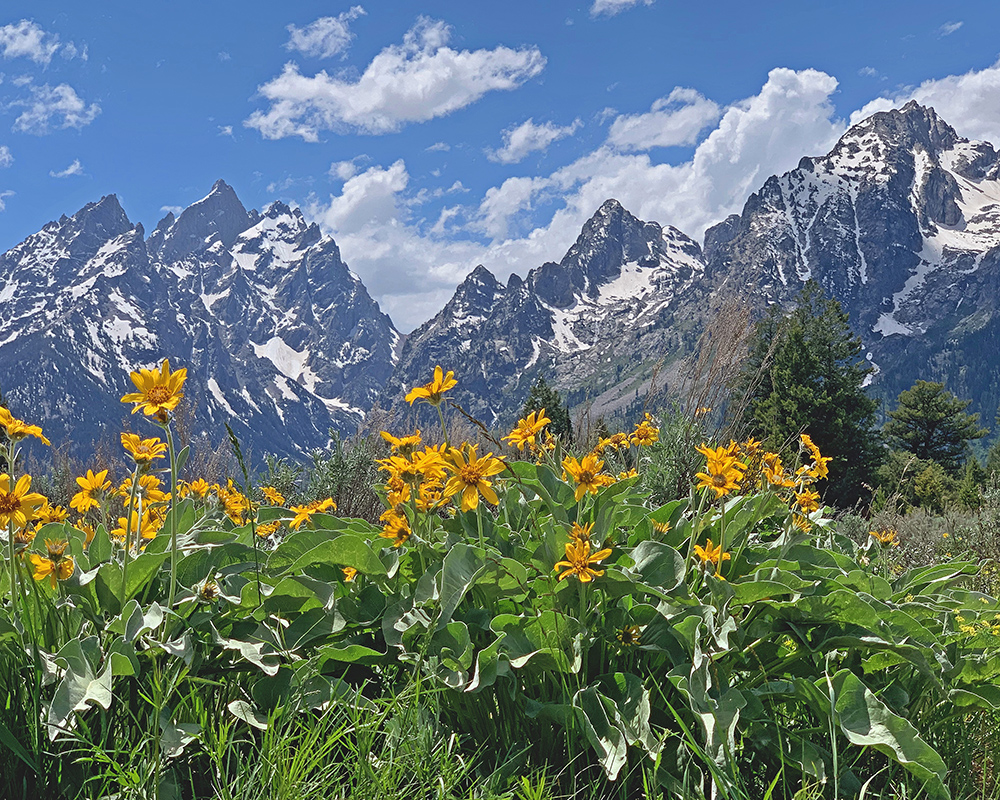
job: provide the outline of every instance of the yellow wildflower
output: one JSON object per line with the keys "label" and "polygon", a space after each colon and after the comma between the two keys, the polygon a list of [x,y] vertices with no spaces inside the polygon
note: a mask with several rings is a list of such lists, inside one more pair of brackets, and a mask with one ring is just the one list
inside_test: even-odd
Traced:
{"label": "yellow wildflower", "polygon": [[617,631],[616,638],[623,647],[632,647],[640,644],[641,635],[639,626],[635,625],[627,625]]}
{"label": "yellow wildflower", "polygon": [[9,439],[16,442],[22,440],[26,436],[30,435],[40,440],[46,445],[51,445],[50,441],[44,436],[40,427],[36,425],[28,425],[24,421],[14,418],[6,407],[0,406],[0,424],[4,428]]}
{"label": "yellow wildflower", "polygon": [[156,417],[159,422],[166,423],[168,418],[167,413],[175,409],[183,397],[181,389],[186,378],[186,371],[185,367],[171,373],[168,359],[164,359],[160,369],[143,369],[131,373],[130,377],[138,391],[124,395],[121,402],[135,404],[132,413],[142,410],[146,416]]}
{"label": "yellow wildflower", "polygon": [[554,566],[554,570],[565,569],[558,577],[560,581],[574,574],[583,583],[590,582],[593,578],[602,576],[605,571],[592,568],[591,564],[596,564],[608,557],[613,552],[610,547],[591,554],[591,545],[589,540],[573,540],[565,545],[566,560],[557,562]]}
{"label": "yellow wildflower", "polygon": [[139,435],[128,433],[121,433],[121,444],[130,455],[135,464],[142,469],[148,469],[154,459],[164,458],[168,450],[167,444],[156,437],[141,439]]}
{"label": "yellow wildflower", "polygon": [[575,498],[578,503],[586,493],[591,492],[596,494],[601,488],[612,484],[615,480],[610,476],[602,473],[604,466],[604,461],[599,459],[594,453],[588,453],[579,462],[575,457],[567,456],[562,463],[563,469],[572,479],[576,483]]}
{"label": "yellow wildflower", "polygon": [[568,534],[571,540],[576,542],[589,541],[591,532],[594,526],[593,522],[582,525],[578,522],[574,522]]}
{"label": "yellow wildflower", "polygon": [[870,531],[869,535],[878,541],[884,546],[897,547],[900,543],[898,539],[898,532],[892,529],[888,529],[883,531]]}
{"label": "yellow wildflower", "polygon": [[715,572],[718,573],[723,562],[731,560],[731,554],[727,552],[723,552],[721,542],[718,546],[713,546],[712,540],[708,539],[704,548],[699,545],[695,545],[694,552],[699,558],[704,566],[710,563],[714,565]]}
{"label": "yellow wildflower", "polygon": [[706,473],[695,473],[699,480],[697,488],[708,488],[714,490],[718,499],[731,491],[739,490],[746,464],[737,460],[729,447],[710,448],[705,443],[695,448],[706,457]]}
{"label": "yellow wildflower", "polygon": [[270,486],[262,486],[260,490],[269,503],[273,506],[284,506],[286,499],[278,490]]}
{"label": "yellow wildflower", "polygon": [[68,541],[56,541],[47,539],[45,542],[47,551],[47,557],[32,552],[29,557],[34,569],[32,577],[38,582],[48,577],[52,588],[56,589],[56,580],[66,580],[73,574],[75,567],[74,559],[70,556],[65,555],[65,551],[68,546]]}
{"label": "yellow wildflower", "polygon": [[659,429],[654,425],[652,416],[646,412],[645,419],[638,424],[629,438],[630,443],[636,446],[649,446],[659,441]]}
{"label": "yellow wildflower", "polygon": [[0,477],[0,527],[5,528],[12,523],[15,529],[23,527],[37,516],[37,510],[47,500],[44,496],[38,493],[29,492],[32,476],[24,475],[20,478],[12,489],[10,485],[11,479],[9,475],[3,473]]}
{"label": "yellow wildflower", "polygon": [[393,510],[389,510],[382,515],[381,519],[385,520],[383,531],[378,535],[393,541],[393,547],[397,548],[401,546],[408,540],[411,535],[411,530],[408,522],[405,516]]}
{"label": "yellow wildflower", "polygon": [[358,574],[358,570],[356,568],[349,566],[345,566],[341,568],[343,573],[345,582],[353,582],[356,578]]}
{"label": "yellow wildflower", "polygon": [[447,469],[453,473],[443,488],[443,496],[448,499],[461,492],[461,501],[460,506],[463,511],[470,511],[478,508],[480,495],[491,504],[497,505],[499,500],[489,478],[502,472],[506,466],[502,459],[494,457],[491,452],[480,458],[476,454],[476,446],[465,446],[462,450],[452,448],[445,458]]}
{"label": "yellow wildflower", "polygon": [[316,513],[323,513],[330,510],[336,510],[336,505],[332,498],[325,498],[327,499],[314,501],[308,504],[300,506],[293,506],[290,510],[295,511],[295,516],[289,523],[289,527],[293,530],[298,529],[304,522],[311,521],[311,516]]}
{"label": "yellow wildflower", "polygon": [[256,534],[261,538],[266,538],[273,534],[281,525],[281,520],[275,520],[270,522],[257,525],[255,529]]}
{"label": "yellow wildflower", "polygon": [[419,429],[417,429],[414,434],[398,438],[385,431],[380,432],[381,437],[390,445],[393,451],[401,455],[405,458],[409,457],[415,447],[419,445],[422,441]]}
{"label": "yellow wildflower", "polygon": [[519,421],[515,427],[503,440],[509,441],[512,447],[516,447],[521,452],[527,444],[533,451],[536,447],[536,437],[552,420],[545,415],[547,411],[543,408],[539,411],[533,411]]}
{"label": "yellow wildflower", "polygon": [[444,393],[457,385],[453,372],[449,371],[445,374],[440,366],[435,366],[433,381],[423,386],[412,388],[405,397],[405,401],[412,405],[416,400],[423,400],[435,406],[439,406],[444,401]]}

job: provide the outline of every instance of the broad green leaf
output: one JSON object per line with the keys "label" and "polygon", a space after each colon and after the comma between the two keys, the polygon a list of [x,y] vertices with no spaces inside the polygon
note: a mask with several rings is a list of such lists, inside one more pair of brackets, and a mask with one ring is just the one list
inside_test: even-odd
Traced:
{"label": "broad green leaf", "polygon": [[[920,737],[918,731],[906,720],[896,715],[849,670],[843,668],[832,677],[830,687],[834,696],[835,718],[841,730],[851,743],[862,746],[871,746],[893,759],[924,783],[925,790],[933,797],[948,798],[949,793],[944,784],[947,768],[940,755]],[[820,679],[816,685],[822,692],[825,688],[826,679]]]}
{"label": "broad green leaf", "polygon": [[597,752],[599,761],[609,780],[614,781],[627,760],[627,741],[624,733],[615,726],[608,717],[601,695],[595,687],[588,687],[574,694],[572,705],[580,711],[579,717],[588,740]]}
{"label": "broad green leaf", "polygon": [[440,579],[440,596],[441,608],[436,625],[436,630],[440,630],[450,623],[452,616],[469,589],[486,570],[486,561],[484,552],[477,547],[466,544],[458,544],[447,553],[443,561]]}
{"label": "broad green leaf", "polygon": [[586,630],[577,619],[553,610],[546,610],[537,616],[527,617],[510,614],[497,615],[491,624],[491,629],[498,634],[505,634],[503,648],[513,668],[520,669],[532,661],[540,668],[564,672],[578,672],[581,664],[581,640]]}
{"label": "broad green leaf", "polygon": [[321,563],[353,567],[366,575],[376,577],[384,577],[386,573],[385,567],[366,540],[359,536],[345,533],[318,544],[300,555],[286,568],[286,572],[294,572],[312,564]]}
{"label": "broad green leaf", "polygon": [[227,708],[233,716],[260,730],[267,730],[269,722],[268,718],[259,711],[251,704],[243,700],[234,700],[228,704]]}
{"label": "broad green leaf", "polygon": [[658,541],[650,540],[641,543],[632,551],[631,557],[635,563],[635,570],[642,578],[643,582],[669,593],[683,582],[685,571],[684,560],[676,549]]}

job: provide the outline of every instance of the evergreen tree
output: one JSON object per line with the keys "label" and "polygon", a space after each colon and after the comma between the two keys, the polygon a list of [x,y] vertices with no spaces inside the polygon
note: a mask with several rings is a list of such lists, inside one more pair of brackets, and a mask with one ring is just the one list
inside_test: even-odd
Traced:
{"label": "evergreen tree", "polygon": [[920,459],[937,461],[953,478],[959,474],[967,449],[967,442],[984,437],[989,431],[978,426],[979,415],[964,413],[971,401],[960,400],[940,383],[917,380],[913,387],[900,393],[895,410],[890,412],[884,431],[892,444],[911,453]]}
{"label": "evergreen tree", "polygon": [[751,342],[751,354],[739,380],[744,392],[747,421],[753,435],[765,440],[773,448],[795,449],[801,432],[807,432],[824,455],[831,456],[830,475],[825,491],[825,501],[842,506],[851,506],[864,496],[882,459],[883,445],[874,421],[878,404],[862,388],[871,369],[861,356],[861,340],[850,332],[847,315],[836,300],[827,298],[818,284],[809,280],[797,298],[795,308],[786,316],[775,308],[758,324]]}
{"label": "evergreen tree", "polygon": [[543,376],[540,376],[531,388],[527,399],[521,413],[522,418],[533,412],[544,409],[551,422],[547,429],[554,435],[562,437],[568,441],[572,435],[572,427],[568,407],[562,403],[559,393],[554,388],[550,387]]}

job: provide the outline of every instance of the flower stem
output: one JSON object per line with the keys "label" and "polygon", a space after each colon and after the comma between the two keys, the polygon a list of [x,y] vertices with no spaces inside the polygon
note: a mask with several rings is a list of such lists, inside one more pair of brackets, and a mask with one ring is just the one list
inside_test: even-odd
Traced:
{"label": "flower stem", "polygon": [[173,608],[176,593],[177,573],[177,522],[176,518],[177,498],[177,474],[176,453],[171,426],[168,422],[165,427],[169,452],[171,476],[171,489],[169,514],[170,520],[170,586],[168,598],[168,608]]}
{"label": "flower stem", "polygon": [[[126,520],[122,579],[120,598],[120,607],[123,612],[126,603],[128,566],[130,561],[132,516],[137,491],[139,476],[138,464],[134,470],[128,506],[126,510]],[[136,516],[138,526],[141,531],[141,506]]]}
{"label": "flower stem", "polygon": [[448,433],[443,413],[440,402],[434,406],[437,411],[442,429],[445,445],[450,448]]}

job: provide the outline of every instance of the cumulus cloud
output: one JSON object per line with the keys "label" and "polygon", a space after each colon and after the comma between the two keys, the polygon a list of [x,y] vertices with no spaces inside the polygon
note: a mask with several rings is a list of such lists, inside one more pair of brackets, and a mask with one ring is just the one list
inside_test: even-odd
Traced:
{"label": "cumulus cloud", "polygon": [[318,141],[320,132],[326,130],[377,134],[398,131],[407,123],[428,121],[470,105],[491,91],[514,89],[541,72],[546,60],[536,47],[516,49],[501,46],[491,50],[457,51],[447,46],[452,31],[447,24],[422,17],[405,36],[402,44],[389,46],[376,55],[356,81],[335,77],[322,71],[314,76],[302,75],[295,63],[286,64],[281,74],[257,90],[271,104],[267,111],[257,110],[243,123],[269,139],[298,136],[309,142]]}
{"label": "cumulus cloud", "polygon": [[613,16],[640,4],[648,6],[652,5],[653,0],[594,0],[589,13],[594,17],[601,16]]}
{"label": "cumulus cloud", "polygon": [[0,193],[0,213],[6,210],[5,199],[8,197],[13,196],[15,192],[8,190],[2,190]]}
{"label": "cumulus cloud", "polygon": [[609,129],[608,142],[622,150],[643,151],[655,147],[664,147],[680,145],[693,145],[702,131],[720,120],[721,110],[718,105],[692,89],[676,87],[669,95],[654,102],[649,113],[618,116]]}
{"label": "cumulus cloud", "polygon": [[531,117],[522,124],[502,131],[504,145],[496,150],[487,151],[488,158],[499,163],[510,164],[519,162],[532,152],[546,150],[553,142],[572,135],[582,126],[582,122],[578,119],[568,126],[558,126],[552,123],[535,124]]}
{"label": "cumulus cloud", "polygon": [[166,213],[171,213],[178,217],[183,211],[185,207],[178,205],[165,205],[160,207],[161,212]]}
{"label": "cumulus cloud", "polygon": [[15,120],[14,130],[39,135],[47,134],[53,129],[82,128],[91,123],[101,111],[100,106],[95,103],[88,105],[78,96],[73,88],[66,84],[54,86],[45,84],[40,86],[30,86],[30,99],[13,101],[10,105],[26,108]]}
{"label": "cumulus cloud", "polygon": [[8,146],[4,145],[0,145],[0,168],[5,168],[9,167],[13,164],[14,160],[13,156]]}
{"label": "cumulus cloud", "polygon": [[307,56],[318,58],[330,58],[339,54],[344,56],[355,35],[350,31],[349,23],[366,13],[362,6],[355,6],[335,17],[321,17],[308,25],[300,28],[293,24],[287,27],[291,37],[284,47],[290,50],[295,50]]}
{"label": "cumulus cloud", "polygon": [[923,105],[933,107],[940,117],[953,126],[961,136],[972,139],[988,141],[1000,147],[1000,61],[989,67],[943,78],[925,81],[916,88],[910,87],[893,96],[880,98],[872,101],[851,115],[852,124],[876,112],[900,107],[910,100],[914,100]]}
{"label": "cumulus cloud", "polygon": [[955,22],[950,22],[946,23],[939,28],[939,35],[942,37],[950,35],[960,29],[964,23],[963,21],[959,21]]}
{"label": "cumulus cloud", "polygon": [[40,64],[48,65],[53,57],[62,47],[66,47],[73,56],[78,52],[73,44],[62,45],[57,34],[49,34],[33,21],[23,19],[18,22],[0,27],[0,53],[4,58],[11,59],[24,56]]}
{"label": "cumulus cloud", "polygon": [[50,176],[54,178],[64,178],[83,174],[83,168],[79,159],[75,159],[66,169],[59,171],[55,171],[53,170],[49,172]]}

